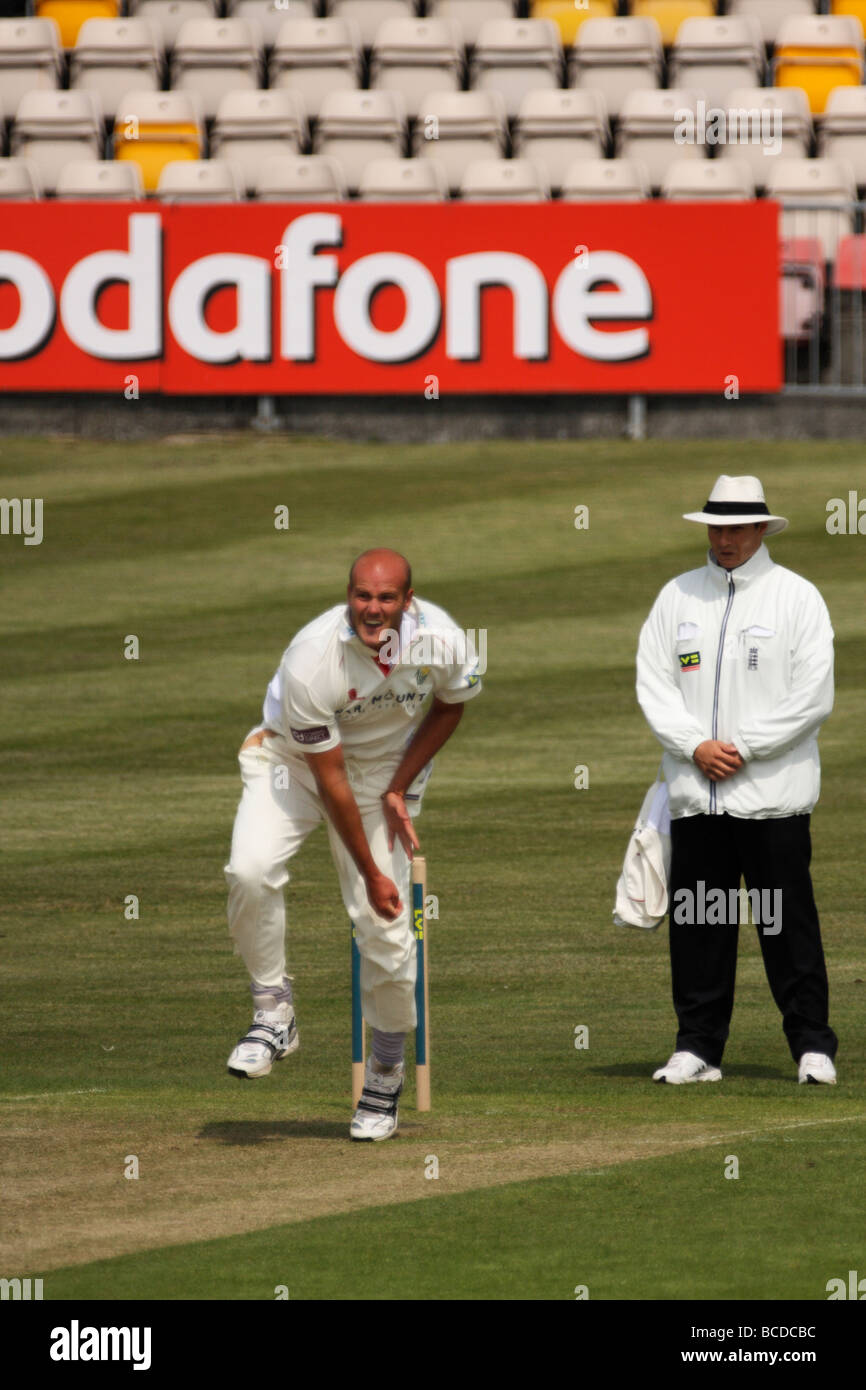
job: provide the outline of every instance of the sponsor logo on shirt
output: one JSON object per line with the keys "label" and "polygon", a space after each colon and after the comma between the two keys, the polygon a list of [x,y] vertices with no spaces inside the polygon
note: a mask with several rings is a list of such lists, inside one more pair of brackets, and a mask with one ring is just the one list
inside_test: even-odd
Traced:
{"label": "sponsor logo on shirt", "polygon": [[330,732],[326,725],[305,729],[299,729],[291,728],[290,732],[295,741],[302,744],[316,744],[328,740],[330,736]]}
{"label": "sponsor logo on shirt", "polygon": [[404,691],[398,694],[390,690],[382,694],[366,697],[337,709],[334,714],[341,722],[369,712],[377,712],[382,708],[391,704],[406,705],[413,708],[416,701],[423,698],[422,692],[415,690]]}
{"label": "sponsor logo on shirt", "polygon": [[695,670],[700,668],[700,652],[692,652],[679,654],[679,663],[681,670]]}

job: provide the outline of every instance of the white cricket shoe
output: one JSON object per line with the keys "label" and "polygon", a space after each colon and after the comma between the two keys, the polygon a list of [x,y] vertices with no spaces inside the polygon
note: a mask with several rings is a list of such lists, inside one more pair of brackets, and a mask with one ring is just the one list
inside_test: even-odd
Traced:
{"label": "white cricket shoe", "polygon": [[653,1081],[671,1084],[683,1084],[695,1082],[709,1082],[722,1080],[721,1070],[708,1064],[695,1054],[687,1051],[679,1051],[674,1053],[666,1064],[653,1073]]}
{"label": "white cricket shoe", "polygon": [[246,1035],[241,1039],[228,1058],[227,1067],[230,1074],[243,1079],[263,1077],[270,1073],[273,1061],[279,1060],[298,1049],[299,1039],[293,1006],[287,1003],[281,1003],[271,1010],[260,1009],[255,1012],[252,1026]]}
{"label": "white cricket shoe", "polygon": [[827,1055],[810,1052],[802,1055],[799,1064],[799,1083],[829,1084],[834,1085],[837,1080],[836,1070],[832,1060]]}
{"label": "white cricket shoe", "polygon": [[350,1126],[350,1136],[353,1140],[378,1142],[389,1138],[398,1129],[398,1101],[403,1088],[404,1072],[404,1062],[399,1063],[391,1072],[383,1073],[373,1069],[373,1056],[367,1059],[363,1091],[356,1111]]}

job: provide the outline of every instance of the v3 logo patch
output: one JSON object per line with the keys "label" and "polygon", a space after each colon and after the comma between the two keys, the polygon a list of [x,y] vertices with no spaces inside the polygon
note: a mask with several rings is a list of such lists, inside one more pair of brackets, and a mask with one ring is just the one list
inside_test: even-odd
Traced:
{"label": "v3 logo patch", "polygon": [[692,652],[679,654],[679,664],[681,670],[695,670],[700,668],[700,652]]}

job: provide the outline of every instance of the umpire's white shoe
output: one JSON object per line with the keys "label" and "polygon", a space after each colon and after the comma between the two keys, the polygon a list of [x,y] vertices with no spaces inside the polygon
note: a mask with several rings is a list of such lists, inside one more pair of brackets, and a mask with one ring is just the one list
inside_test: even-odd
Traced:
{"label": "umpire's white shoe", "polygon": [[256,1010],[250,1030],[239,1042],[230,1055],[227,1064],[229,1073],[242,1079],[263,1077],[270,1073],[273,1061],[279,1060],[298,1049],[299,1039],[293,1006],[287,1003],[282,1003],[272,1010]]}
{"label": "umpire's white shoe", "polygon": [[399,1063],[391,1072],[383,1073],[373,1068],[374,1057],[367,1059],[362,1095],[350,1126],[350,1139],[362,1141],[380,1141],[388,1138],[395,1133],[398,1127],[398,1103],[404,1081],[404,1062]]}
{"label": "umpire's white shoe", "polygon": [[695,1054],[687,1051],[679,1051],[674,1053],[666,1064],[653,1073],[653,1081],[671,1084],[685,1084],[695,1082],[709,1082],[721,1080],[722,1074],[719,1068],[711,1066]]}
{"label": "umpire's white shoe", "polygon": [[799,1064],[799,1083],[830,1084],[835,1086],[837,1079],[836,1070],[833,1062],[828,1055],[809,1052],[802,1055]]}

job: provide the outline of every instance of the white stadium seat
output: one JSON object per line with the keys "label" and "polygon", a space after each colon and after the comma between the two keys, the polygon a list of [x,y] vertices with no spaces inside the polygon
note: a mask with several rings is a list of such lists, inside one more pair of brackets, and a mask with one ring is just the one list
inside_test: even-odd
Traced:
{"label": "white stadium seat", "polygon": [[260,168],[255,188],[255,195],[261,202],[341,202],[346,196],[345,181],[338,161],[315,155],[285,155],[271,157],[265,160]]}
{"label": "white stadium seat", "polygon": [[24,95],[19,103],[12,130],[10,153],[32,161],[36,166],[43,191],[53,194],[61,168],[71,159],[100,159],[103,152],[103,115],[98,94],[86,91],[55,91],[35,90]]}
{"label": "white stadium seat", "polygon": [[30,160],[13,157],[0,159],[0,200],[27,201],[39,200],[41,192],[37,168]]}
{"label": "white stadium seat", "polygon": [[[774,161],[768,183],[768,196],[780,201],[783,207],[780,232],[785,237],[816,238],[820,241],[827,261],[834,260],[839,239],[854,232],[854,215],[848,204],[856,199],[856,187],[853,170],[841,160],[818,158],[792,158]],[[797,209],[786,206],[793,202],[815,203],[814,207]]]}
{"label": "white stadium seat", "polygon": [[[617,138],[617,155],[637,159],[647,168],[653,189],[659,188],[670,164],[676,159],[703,158],[708,148],[701,140],[702,114],[698,107],[698,98],[694,92],[678,89],[635,91],[624,101],[620,116]],[[681,141],[676,138],[682,132],[686,138]]]}
{"label": "white stadium seat", "polygon": [[638,201],[650,196],[650,182],[648,173],[639,161],[619,158],[615,159],[579,159],[572,164],[564,176],[561,196],[563,201]]}
{"label": "white stadium seat", "polygon": [[287,88],[300,94],[310,117],[317,117],[323,98],[332,91],[357,89],[360,84],[362,58],[359,32],[349,21],[339,18],[319,19],[288,19],[280,28],[270,61],[270,88]]}
{"label": "white stadium seat", "polygon": [[765,66],[764,49],[760,26],[753,17],[726,16],[711,18],[693,17],[685,19],[679,27],[671,54],[668,78],[669,86],[692,89],[701,93],[708,106],[719,108],[725,106],[730,91],[737,87],[762,85]]}
{"label": "white stadium seat", "polygon": [[58,199],[113,201],[142,199],[144,195],[141,175],[137,165],[127,162],[118,162],[113,160],[83,161],[74,160],[64,165],[57,180],[56,195]]}
{"label": "white stadium seat", "polygon": [[439,17],[457,22],[460,26],[462,41],[469,46],[475,46],[482,26],[489,21],[514,18],[515,9],[512,0],[427,0],[426,11],[428,15]]}
{"label": "white stadium seat", "polygon": [[529,158],[543,169],[552,188],[558,190],[568,167],[577,157],[598,158],[603,156],[609,141],[609,131],[604,101],[600,91],[574,89],[528,93],[521,103],[514,134],[514,156]]}
{"label": "white stadium seat", "polygon": [[461,183],[460,193],[463,200],[469,202],[539,202],[549,199],[550,191],[541,173],[532,162],[527,160],[512,159],[508,160],[485,160],[474,162],[468,166]]}
{"label": "white stadium seat", "polygon": [[333,17],[345,19],[357,26],[363,46],[368,48],[372,46],[378,30],[383,23],[390,19],[411,17],[414,13],[415,7],[411,0],[330,0],[328,12]]}
{"label": "white stadium seat", "polygon": [[309,136],[307,118],[301,98],[291,90],[228,91],[220,100],[211,137],[211,154],[237,166],[241,172],[247,191],[251,191],[256,184],[263,160],[273,156],[300,152],[307,144]]}
{"label": "white stadium seat", "polygon": [[503,97],[509,119],[516,116],[522,99],[530,91],[548,88],[559,88],[562,71],[562,51],[557,27],[551,20],[513,20],[489,21],[482,26],[471,62],[471,84],[474,89],[500,91]]}
{"label": "white stadium seat", "polygon": [[423,103],[415,126],[414,153],[418,158],[434,160],[443,172],[450,191],[454,193],[458,190],[465,170],[472,161],[504,157],[507,145],[507,124],[504,102],[499,93],[491,91],[449,92],[430,92]]}
{"label": "white stadium seat", "polygon": [[844,161],[852,168],[858,188],[866,188],[866,86],[850,87],[846,86],[837,88],[831,92],[823,115],[821,119],[818,150],[821,156]]}
{"label": "white stadium seat", "polygon": [[726,8],[728,15],[754,18],[761,27],[763,42],[767,45],[775,43],[783,21],[792,16],[810,16],[815,14],[815,5],[812,0],[727,0]]}
{"label": "white stadium seat", "polygon": [[136,18],[118,20],[95,18],[85,20],[80,29],[76,43],[69,57],[70,88],[94,91],[99,94],[105,115],[113,117],[122,98],[129,90],[157,90],[161,87],[162,61],[156,45],[154,29],[146,19]]}
{"label": "white stadium seat", "polygon": [[171,88],[196,93],[206,120],[214,117],[220,99],[226,90],[255,89],[259,87],[260,69],[258,31],[253,24],[243,19],[208,19],[204,20],[188,20],[180,29],[171,59]]}
{"label": "white stadium seat", "polygon": [[642,17],[604,18],[589,17],[581,26],[569,57],[569,86],[581,89],[591,88],[600,91],[604,97],[609,116],[617,117],[627,96],[635,90],[658,88],[661,84],[663,60],[661,32],[655,19]]}
{"label": "white stadium seat", "polygon": [[460,89],[463,65],[462,54],[453,25],[446,20],[402,18],[386,21],[378,30],[372,51],[370,67],[370,88],[399,92],[403,98],[408,116],[415,117],[427,92],[434,90]]}
{"label": "white stadium seat", "polygon": [[724,162],[716,159],[699,161],[676,161],[670,168],[662,183],[662,196],[666,199],[676,201],[739,201],[751,199],[756,195],[748,164],[731,159]]}
{"label": "white stadium seat", "polygon": [[130,16],[148,20],[153,26],[157,34],[160,46],[164,50],[173,48],[182,25],[190,19],[207,19],[216,17],[218,10],[217,0],[130,0],[129,9]]}
{"label": "white stadium seat", "polygon": [[373,158],[399,157],[404,154],[406,125],[405,108],[399,93],[387,91],[338,91],[327,94],[321,105],[315,139],[315,152],[335,158],[340,162],[350,191],[357,192],[364,166]]}
{"label": "white stadium seat", "polygon": [[725,141],[717,146],[716,154],[723,162],[730,158],[747,163],[756,189],[765,189],[773,165],[778,158],[803,157],[808,156],[812,135],[812,119],[806,92],[794,87],[776,88],[755,87],[733,89],[726,103]]}
{"label": "white stadium seat", "polygon": [[167,163],[160,174],[156,195],[161,202],[172,203],[231,203],[239,201],[242,196],[240,179],[234,167],[226,162],[216,159],[197,161],[175,161]]}
{"label": "white stadium seat", "polygon": [[289,18],[311,19],[316,17],[315,0],[227,0],[226,13],[228,17],[236,17],[251,21],[257,25],[265,47],[271,47],[275,44],[280,28]]}
{"label": "white stadium seat", "polygon": [[360,180],[359,195],[361,201],[398,202],[442,202],[448,197],[444,175],[434,161],[414,159],[374,159],[365,166]]}
{"label": "white stadium seat", "polygon": [[52,18],[2,18],[0,22],[0,95],[7,113],[14,110],[25,93],[35,89],[53,89],[59,86],[63,55],[58,27]]}

